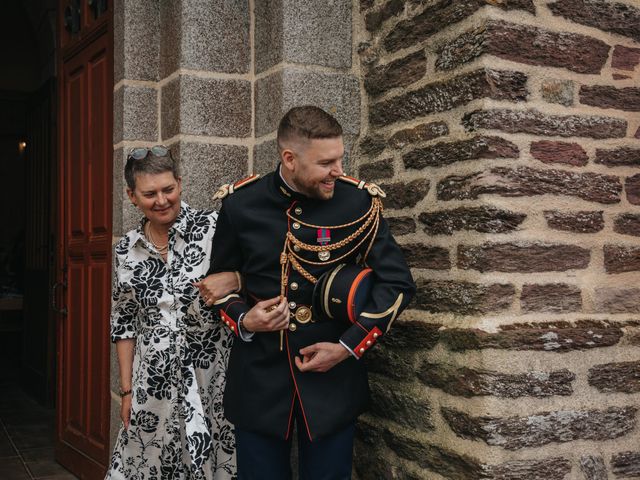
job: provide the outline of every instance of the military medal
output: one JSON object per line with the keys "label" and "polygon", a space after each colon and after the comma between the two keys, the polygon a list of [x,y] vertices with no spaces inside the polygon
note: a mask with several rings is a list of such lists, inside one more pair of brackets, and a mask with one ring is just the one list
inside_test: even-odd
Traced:
{"label": "military medal", "polygon": [[[326,228],[317,228],[317,242],[322,246],[327,245],[331,240],[330,233],[330,229]],[[330,256],[330,251],[326,250],[320,250],[318,253],[318,257],[321,261],[325,261],[329,260]]]}

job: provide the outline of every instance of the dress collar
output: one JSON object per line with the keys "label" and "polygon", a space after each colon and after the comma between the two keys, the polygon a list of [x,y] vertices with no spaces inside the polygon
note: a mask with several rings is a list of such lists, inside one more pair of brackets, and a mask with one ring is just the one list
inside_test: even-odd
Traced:
{"label": "dress collar", "polygon": [[[180,211],[169,231],[170,237],[172,231],[178,232],[183,238],[187,229],[187,223],[191,213],[193,210],[186,202],[182,201]],[[142,217],[136,229],[133,231],[131,239],[132,245],[141,240],[146,240],[144,232],[144,227],[148,220],[146,217]]]}

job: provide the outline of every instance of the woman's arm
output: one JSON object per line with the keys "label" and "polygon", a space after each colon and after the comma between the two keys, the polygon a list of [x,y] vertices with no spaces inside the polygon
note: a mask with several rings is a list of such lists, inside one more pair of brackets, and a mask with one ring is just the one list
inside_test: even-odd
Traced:
{"label": "woman's arm", "polygon": [[199,289],[200,294],[207,305],[210,306],[216,301],[231,293],[239,291],[241,288],[241,276],[236,272],[223,272],[209,275],[202,280],[193,284]]}
{"label": "woman's arm", "polygon": [[133,360],[136,340],[133,338],[116,341],[116,349],[118,358],[120,377],[120,386],[121,392],[130,392],[122,396],[121,411],[121,416],[125,429],[128,429],[131,413],[131,403],[132,397],[131,393],[132,387]]}

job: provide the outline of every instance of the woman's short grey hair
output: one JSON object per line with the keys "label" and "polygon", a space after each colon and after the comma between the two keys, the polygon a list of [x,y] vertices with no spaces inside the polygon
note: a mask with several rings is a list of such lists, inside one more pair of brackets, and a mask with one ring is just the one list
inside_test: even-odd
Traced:
{"label": "woman's short grey hair", "polygon": [[171,172],[176,180],[179,178],[179,169],[177,163],[172,157],[170,152],[165,156],[156,156],[150,150],[146,157],[139,160],[129,157],[127,160],[124,173],[126,182],[129,189],[135,190],[135,180],[137,175],[142,174],[159,174],[167,172]]}

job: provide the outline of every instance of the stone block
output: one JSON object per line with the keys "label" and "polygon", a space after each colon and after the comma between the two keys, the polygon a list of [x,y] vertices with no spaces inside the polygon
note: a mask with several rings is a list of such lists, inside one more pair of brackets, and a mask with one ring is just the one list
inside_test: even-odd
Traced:
{"label": "stone block", "polygon": [[617,478],[634,478],[640,476],[640,451],[626,451],[612,456],[610,461],[612,472]]}
{"label": "stone block", "polygon": [[604,263],[606,272],[610,274],[627,272],[640,271],[640,247],[635,247],[620,245],[614,245],[608,244],[603,247],[604,253]]}
{"label": "stone block", "polygon": [[417,362],[413,353],[389,348],[384,345],[380,345],[375,348],[369,350],[364,358],[365,363],[369,372],[373,374],[378,374],[387,378],[395,380],[410,380],[414,375],[415,367]]}
{"label": "stone block", "polygon": [[619,362],[597,365],[589,369],[588,376],[589,385],[593,386],[601,392],[610,393],[618,392],[629,393],[640,393],[640,361],[631,361],[629,362]]}
{"label": "stone block", "polygon": [[636,8],[629,4],[604,0],[558,0],[549,4],[548,7],[554,15],[561,16],[577,23],[629,37],[640,42],[640,30],[638,26],[640,22],[640,9]]}
{"label": "stone block", "polygon": [[255,127],[257,136],[262,136],[275,131],[282,116],[292,107],[306,105],[315,105],[335,116],[342,126],[345,135],[357,135],[360,130],[360,92],[357,78],[350,74],[313,72],[291,67],[287,67],[261,79],[256,82],[255,93]]}
{"label": "stone block", "polygon": [[626,178],[625,181],[625,190],[627,198],[630,204],[636,205],[640,205],[640,173]]}
{"label": "stone block", "polygon": [[557,211],[545,210],[544,215],[545,219],[549,228],[557,230],[566,231],[577,233],[595,233],[601,231],[604,227],[603,211]]}
{"label": "stone block", "polygon": [[430,186],[429,180],[423,179],[417,179],[407,182],[398,182],[390,184],[383,183],[379,186],[386,192],[386,198],[383,199],[384,208],[400,209],[413,207],[426,196],[429,190]]}
{"label": "stone block", "polygon": [[613,68],[632,72],[640,63],[640,48],[634,48],[621,45],[616,45],[612,55],[612,62],[611,64]]}
{"label": "stone block", "polygon": [[533,157],[547,164],[552,164],[557,163],[572,166],[585,166],[588,162],[588,157],[585,150],[579,144],[555,141],[535,141],[530,144],[530,152]]}
{"label": "stone block", "polygon": [[555,115],[549,115],[531,109],[526,110],[489,109],[487,110],[477,110],[464,115],[462,124],[469,131],[475,131],[479,129],[493,129],[511,133],[522,133],[545,136],[578,137],[585,137],[598,139],[611,138],[622,138],[626,136],[627,124],[626,120],[617,118],[601,116]]}
{"label": "stone block", "polygon": [[243,80],[203,78],[189,75],[180,75],[162,87],[161,113],[162,117],[162,137],[167,139],[179,134],[230,137],[248,137],[251,133],[251,82]]}
{"label": "stone block", "polygon": [[413,233],[416,231],[416,224],[414,219],[405,215],[400,217],[393,217],[385,218],[388,224],[391,232],[395,237]]}
{"label": "stone block", "polygon": [[113,143],[130,140],[145,141],[155,144],[158,138],[158,123],[157,90],[154,88],[123,85],[114,92],[114,118]]}
{"label": "stone block", "polygon": [[169,2],[161,2],[161,19],[163,36],[161,44],[161,64],[162,76],[166,77],[178,69],[198,70],[240,74],[249,72],[250,60],[250,36],[249,0],[181,0]]}
{"label": "stone block", "polygon": [[562,170],[540,170],[523,167],[512,169],[504,167],[497,167],[486,171],[464,176],[449,176],[440,181],[437,186],[437,195],[440,200],[450,200],[477,199],[480,195],[491,194],[507,197],[515,197],[545,195],[560,195],[579,198],[585,200],[605,204],[614,204],[620,202],[622,186],[618,177],[591,173],[579,173]]}
{"label": "stone block", "polygon": [[386,179],[392,178],[394,175],[394,162],[392,158],[389,158],[365,164],[360,166],[358,172],[358,177],[365,180]]}
{"label": "stone block", "polygon": [[375,10],[368,12],[365,16],[365,25],[368,30],[373,32],[379,28],[386,20],[403,12],[404,8],[404,2],[401,0],[388,0],[380,7]]}
{"label": "stone block", "polygon": [[439,337],[439,330],[443,325],[411,320],[413,321],[403,321],[395,323],[393,328],[383,337],[383,342],[385,346],[398,350],[401,353],[410,349],[417,349],[423,352],[434,347],[438,341]]}
{"label": "stone block", "polygon": [[551,457],[551,458],[527,460],[513,460],[500,464],[487,466],[487,478],[494,480],[564,480],[571,471],[572,468],[570,460],[560,457]]}
{"label": "stone block", "polygon": [[263,175],[273,171],[280,161],[276,140],[268,140],[255,145],[254,149],[253,172],[251,173],[258,173]]}
{"label": "stone block", "polygon": [[629,147],[621,147],[613,149],[596,149],[596,154],[595,163],[602,164],[609,167],[624,166],[640,166],[640,149]]}
{"label": "stone block", "polygon": [[589,105],[605,109],[614,109],[632,112],[640,112],[640,88],[634,87],[617,88],[612,86],[607,86],[595,85],[597,86],[582,85],[579,91],[579,99],[582,104]]}
{"label": "stone block", "polygon": [[448,249],[442,247],[430,246],[423,243],[411,243],[409,244],[401,244],[400,246],[409,267],[438,270],[448,270],[451,266]]}
{"label": "stone block", "polygon": [[463,207],[455,209],[420,213],[418,219],[424,226],[424,231],[431,235],[450,235],[457,231],[464,230],[475,231],[483,233],[506,233],[516,230],[521,223],[526,219],[526,214],[522,214],[490,207]]}
{"label": "stone block", "polygon": [[397,132],[391,136],[388,142],[391,147],[395,149],[401,149],[408,145],[414,144],[431,140],[438,137],[448,135],[449,131],[447,124],[441,121],[424,123],[412,128],[404,129]]}
{"label": "stone block", "polygon": [[369,135],[364,138],[361,141],[358,145],[359,155],[364,156],[370,157],[372,158],[378,156],[386,147],[386,140],[384,136],[380,135]]}
{"label": "stone block", "polygon": [[573,81],[569,80],[546,80],[541,83],[540,90],[542,98],[546,101],[550,103],[560,104],[566,106],[572,106],[574,103],[574,92],[575,86]]}
{"label": "stone block", "polygon": [[115,237],[123,236],[125,232],[123,229],[123,208],[128,200],[125,192],[124,171],[125,152],[123,148],[114,149],[113,156],[113,180],[112,211],[112,235]]}
{"label": "stone block", "polygon": [[523,285],[521,296],[521,307],[524,312],[535,312],[566,313],[580,311],[582,307],[581,292],[579,287],[573,285],[558,283],[550,284],[527,284]]}
{"label": "stone block", "polygon": [[430,431],[434,429],[432,418],[432,408],[428,400],[424,398],[411,393],[408,389],[393,388],[394,385],[384,382],[373,381],[371,384],[371,391],[372,397],[370,413],[375,416],[382,418],[391,420],[398,424],[407,428],[416,429],[422,431]]}
{"label": "stone block", "polygon": [[[182,180],[183,193],[182,198],[194,208],[203,209],[210,209],[214,207],[212,196],[222,184],[235,182],[248,174],[248,147],[231,145],[219,145],[181,141],[172,147],[172,154],[179,163]],[[215,205],[218,209],[220,205]]]}
{"label": "stone block", "polygon": [[401,156],[406,169],[422,169],[426,167],[438,167],[448,165],[460,161],[484,159],[491,159],[518,158],[519,151],[516,145],[500,137],[478,136],[470,139],[450,142],[441,142],[411,151]]}
{"label": "stone block", "polygon": [[116,83],[123,79],[150,81],[158,81],[159,75],[161,31],[160,26],[160,3],[156,0],[143,0],[132,2],[122,0],[114,3],[114,82]]}
{"label": "stone block", "polygon": [[281,62],[318,65],[336,68],[349,68],[351,64],[352,26],[350,2],[342,1],[337,2],[325,0],[313,2],[302,0],[271,0],[255,2],[255,46],[256,72],[262,72]]}
{"label": "stone block", "polygon": [[516,102],[526,100],[528,93],[526,85],[527,76],[519,72],[491,70],[485,68],[462,74],[450,79],[429,84],[420,88],[374,104],[370,106],[369,119],[373,126],[385,126],[395,122],[411,120],[431,114],[446,111],[466,104],[476,99],[487,98]]}
{"label": "stone block", "polygon": [[575,374],[566,369],[550,372],[533,371],[524,373],[510,374],[483,369],[474,369],[466,367],[459,367],[449,364],[435,364],[427,361],[421,364],[417,373],[418,378],[427,386],[440,389],[451,395],[467,397],[480,396],[494,396],[504,398],[562,396],[568,396],[573,394],[572,383],[575,379]]}
{"label": "stone block", "polygon": [[439,280],[427,280],[417,279],[417,292],[413,302],[416,308],[432,313],[451,313],[459,315],[473,315],[504,311],[511,307],[515,294],[515,286],[508,284],[479,284],[461,281]]}
{"label": "stone block", "polygon": [[608,480],[607,470],[603,459],[601,456],[587,455],[583,455],[580,459],[580,467],[585,479],[586,480]]}
{"label": "stone block", "polygon": [[493,243],[489,242],[481,245],[458,245],[458,268],[476,270],[482,272],[490,272],[525,273],[576,270],[583,269],[588,266],[590,259],[590,250],[575,245],[551,244],[527,242]]}
{"label": "stone block", "polygon": [[628,235],[636,236],[640,236],[640,215],[628,213],[624,213],[619,215],[615,217],[613,229],[617,233]]}
{"label": "stone block", "polygon": [[481,27],[477,27],[462,34],[439,49],[439,56],[436,62],[436,68],[442,70],[451,70],[484,54],[489,54],[515,62],[539,66],[563,68],[580,73],[598,74],[607,61],[610,46],[604,42],[595,38],[575,33],[557,32],[526,25],[490,20]]}
{"label": "stone block", "polygon": [[595,308],[596,312],[605,313],[640,313],[640,288],[614,287],[603,287],[595,289]]}
{"label": "stone block", "polygon": [[524,448],[537,447],[551,443],[563,443],[578,440],[590,440],[601,441],[615,439],[628,434],[635,428],[637,407],[611,407],[605,410],[570,410],[539,413],[531,416],[502,418],[498,417],[474,417],[463,412],[448,408],[441,408],[443,416],[452,430],[462,438],[484,441],[487,445],[500,446],[507,450],[518,450]]}
{"label": "stone block", "polygon": [[491,0],[458,0],[454,2],[447,0],[440,0],[429,6],[421,13],[414,17],[400,22],[394,26],[384,39],[383,44],[387,51],[393,52],[419,43],[452,25],[472,15],[482,7],[488,4],[507,10],[520,9],[535,13],[535,8],[532,0],[510,0],[498,2]]}
{"label": "stone block", "polygon": [[423,49],[400,59],[396,60],[384,65],[377,66],[373,68],[365,74],[364,85],[367,92],[371,95],[376,96],[394,88],[399,87],[407,86],[421,79],[426,72],[426,59]]}
{"label": "stone block", "polygon": [[618,344],[623,334],[621,326],[594,321],[579,321],[572,324],[565,322],[527,323],[515,324],[501,327],[498,332],[491,333],[475,329],[450,329],[441,333],[441,340],[453,351],[464,351],[491,348],[495,349],[524,350],[555,352],[561,353],[570,351],[606,347]]}

